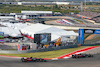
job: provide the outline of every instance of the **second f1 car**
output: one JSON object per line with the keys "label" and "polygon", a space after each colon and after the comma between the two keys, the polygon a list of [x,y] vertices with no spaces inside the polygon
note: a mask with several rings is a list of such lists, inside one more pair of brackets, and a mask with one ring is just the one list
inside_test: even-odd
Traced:
{"label": "second f1 car", "polygon": [[22,60],[20,61],[25,62],[31,61],[36,62],[45,62],[48,61],[42,58],[31,58],[33,57],[25,58],[24,57],[20,59]]}
{"label": "second f1 car", "polygon": [[89,54],[72,54],[72,58],[82,58],[89,57],[93,57],[93,55]]}

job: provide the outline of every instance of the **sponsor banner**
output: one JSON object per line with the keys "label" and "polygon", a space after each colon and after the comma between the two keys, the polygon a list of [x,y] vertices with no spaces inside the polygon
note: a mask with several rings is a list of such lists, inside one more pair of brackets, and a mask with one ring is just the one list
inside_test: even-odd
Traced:
{"label": "sponsor banner", "polygon": [[92,18],[86,18],[90,20]]}
{"label": "sponsor banner", "polygon": [[100,34],[100,30],[96,30],[95,29],[94,34]]}
{"label": "sponsor banner", "polygon": [[78,40],[79,44],[84,44],[84,29],[79,29],[79,33]]}
{"label": "sponsor banner", "polygon": [[4,32],[0,32],[0,43],[4,42]]}
{"label": "sponsor banner", "polygon": [[84,33],[89,34],[94,34],[94,31],[96,30],[90,29],[84,29]]}
{"label": "sponsor banner", "polygon": [[78,18],[79,17],[81,16],[77,14]]}
{"label": "sponsor banner", "polygon": [[82,18],[85,18],[83,15]]}
{"label": "sponsor banner", "polygon": [[56,21],[57,23],[66,24],[74,24],[65,19],[60,19],[62,20]]}
{"label": "sponsor banner", "polygon": [[40,43],[46,43],[47,41],[47,36],[49,35],[45,34],[41,34],[43,35],[40,35]]}
{"label": "sponsor banner", "polygon": [[100,34],[100,30],[88,29],[84,29],[84,33],[89,34]]}
{"label": "sponsor banner", "polygon": [[91,29],[79,29],[79,30],[78,34],[79,32],[78,41],[79,44],[84,44],[84,34],[100,34],[100,30],[96,29],[97,30]]}

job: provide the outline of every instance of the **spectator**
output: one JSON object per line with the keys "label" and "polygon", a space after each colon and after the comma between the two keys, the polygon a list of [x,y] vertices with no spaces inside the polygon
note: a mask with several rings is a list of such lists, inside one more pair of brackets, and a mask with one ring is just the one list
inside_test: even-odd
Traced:
{"label": "spectator", "polygon": [[36,49],[38,49],[39,45],[40,44],[36,43]]}
{"label": "spectator", "polygon": [[52,43],[48,44],[51,46],[49,47],[53,47],[53,44]]}
{"label": "spectator", "polygon": [[40,44],[40,47],[43,48],[44,44]]}
{"label": "spectator", "polygon": [[45,45],[44,44],[43,49],[45,49]]}
{"label": "spectator", "polygon": [[58,47],[58,45],[55,46]]}
{"label": "spectator", "polygon": [[68,46],[68,43],[66,43],[66,46]]}
{"label": "spectator", "polygon": [[47,45],[47,48],[49,48],[49,45]]}
{"label": "spectator", "polygon": [[54,43],[54,47],[56,47],[56,43]]}

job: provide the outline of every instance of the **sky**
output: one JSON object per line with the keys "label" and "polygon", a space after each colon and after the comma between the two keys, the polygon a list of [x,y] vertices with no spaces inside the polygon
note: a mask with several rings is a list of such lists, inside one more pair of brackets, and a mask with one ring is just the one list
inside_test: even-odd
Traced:
{"label": "sky", "polygon": [[[30,1],[85,1],[85,0],[30,0]],[[86,1],[100,1],[100,0],[86,0]],[[26,0],[27,1],[27,0]],[[28,0],[29,1],[29,0]]]}
{"label": "sky", "polygon": [[[0,0],[3,1],[86,1],[84,0]],[[100,0],[85,0],[88,1],[100,1]]]}

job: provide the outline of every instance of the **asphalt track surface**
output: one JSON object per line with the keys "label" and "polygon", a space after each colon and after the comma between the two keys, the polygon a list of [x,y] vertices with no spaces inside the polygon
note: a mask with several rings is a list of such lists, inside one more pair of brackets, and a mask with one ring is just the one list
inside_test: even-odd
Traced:
{"label": "asphalt track surface", "polygon": [[100,67],[100,52],[99,54],[95,54],[94,57],[88,58],[77,58],[79,59],[71,58],[67,59],[53,60],[45,62],[20,62],[22,61],[18,58],[14,58],[0,57],[0,67]]}

